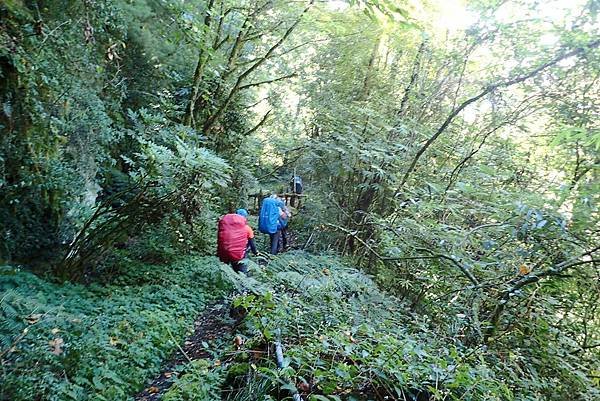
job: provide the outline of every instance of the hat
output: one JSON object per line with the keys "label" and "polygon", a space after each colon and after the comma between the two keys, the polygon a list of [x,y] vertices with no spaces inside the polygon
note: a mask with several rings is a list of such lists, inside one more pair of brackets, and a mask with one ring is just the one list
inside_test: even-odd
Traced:
{"label": "hat", "polygon": [[240,215],[244,217],[247,217],[248,215],[248,213],[246,209],[241,208],[236,210],[236,214]]}

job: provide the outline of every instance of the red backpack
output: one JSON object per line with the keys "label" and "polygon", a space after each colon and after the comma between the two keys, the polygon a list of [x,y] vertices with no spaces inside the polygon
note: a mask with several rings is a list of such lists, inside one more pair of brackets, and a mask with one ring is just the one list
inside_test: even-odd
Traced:
{"label": "red backpack", "polygon": [[217,254],[220,260],[225,263],[236,262],[242,260],[245,254],[248,242],[248,232],[246,227],[247,222],[245,217],[235,214],[227,214],[220,219],[218,225],[218,231]]}

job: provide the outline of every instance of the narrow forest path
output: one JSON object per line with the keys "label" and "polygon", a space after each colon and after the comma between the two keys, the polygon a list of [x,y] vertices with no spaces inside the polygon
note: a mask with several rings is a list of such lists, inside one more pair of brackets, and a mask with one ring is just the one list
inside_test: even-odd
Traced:
{"label": "narrow forest path", "polygon": [[151,382],[147,384],[146,388],[135,396],[135,401],[158,401],[168,390],[178,377],[181,367],[195,360],[211,358],[219,348],[223,341],[228,341],[237,321],[229,317],[230,305],[225,301],[221,301],[206,308],[197,318],[194,323],[194,331],[167,361],[159,375]]}
{"label": "narrow forest path", "polygon": [[[147,382],[145,388],[134,397],[135,401],[158,401],[169,390],[181,373],[184,366],[196,360],[214,358],[224,344],[231,343],[235,340],[233,335],[235,327],[243,316],[233,316],[229,302],[225,299],[208,306],[194,321],[194,331],[183,343],[178,345],[178,349],[167,360],[161,371],[151,382]],[[298,248],[298,236],[291,230],[287,231],[287,248],[281,252]],[[263,255],[257,262],[262,265],[268,264],[269,258]]]}

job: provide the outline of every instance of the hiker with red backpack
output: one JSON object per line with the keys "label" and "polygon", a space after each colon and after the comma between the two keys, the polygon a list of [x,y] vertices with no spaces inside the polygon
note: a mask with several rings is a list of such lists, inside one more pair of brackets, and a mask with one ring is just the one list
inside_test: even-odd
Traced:
{"label": "hiker with red backpack", "polygon": [[249,249],[255,256],[259,254],[254,243],[254,233],[247,221],[248,212],[244,209],[238,209],[235,214],[225,214],[219,221],[218,226],[217,255],[222,262],[230,264],[235,271],[247,274],[248,270],[247,263],[244,261]]}

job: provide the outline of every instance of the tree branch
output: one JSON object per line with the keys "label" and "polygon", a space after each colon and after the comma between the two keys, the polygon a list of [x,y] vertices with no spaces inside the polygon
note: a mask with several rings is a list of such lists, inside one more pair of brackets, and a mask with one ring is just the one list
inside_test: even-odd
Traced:
{"label": "tree branch", "polygon": [[272,79],[248,84],[240,86],[238,90],[240,91],[246,89],[256,86],[276,82],[281,80],[288,79],[294,77],[298,76],[297,75],[296,73],[292,73],[287,75]]}
{"label": "tree branch", "polygon": [[221,116],[232,101],[234,97],[240,89],[244,80],[253,72],[265,62],[268,60],[275,50],[280,47],[283,42],[289,37],[301,20],[303,15],[308,12],[314,3],[314,0],[311,0],[307,7],[302,12],[296,21],[289,27],[278,41],[272,46],[269,49],[259,60],[248,68],[241,74],[240,74],[225,100],[212,115],[207,118],[203,126],[203,131],[205,134],[209,132],[216,122]]}
{"label": "tree branch", "polygon": [[558,55],[549,61],[526,73],[518,76],[514,78],[494,83],[487,86],[478,94],[468,99],[452,110],[450,114],[436,131],[417,152],[408,168],[395,192],[394,198],[399,195],[404,185],[414,170],[420,158],[426,151],[445,131],[457,116],[467,107],[497,89],[506,88],[524,81],[535,76],[539,73],[565,59],[582,54],[587,50],[594,49],[600,45],[600,40],[595,40],[586,45]]}
{"label": "tree branch", "polygon": [[[501,316],[510,298],[520,289],[530,284],[539,282],[542,278],[553,276],[561,276],[564,271],[573,267],[591,263],[600,263],[600,260],[591,258],[586,260],[580,260],[584,257],[589,256],[600,250],[600,245],[575,257],[560,263],[539,273],[531,273],[517,278],[508,282],[511,286],[502,292],[497,303],[488,320],[492,323],[485,337],[490,338],[496,330]],[[537,265],[539,266],[543,261],[542,259]]]}
{"label": "tree branch", "polygon": [[431,254],[431,256],[420,256],[400,257],[396,258],[390,257],[385,257],[380,259],[385,260],[391,260],[430,259],[442,259],[450,261],[453,264],[460,269],[460,270],[475,286],[479,286],[481,284],[479,282],[468,269],[453,257],[443,254],[439,254],[432,251],[426,248],[417,248],[417,250],[426,252]]}
{"label": "tree branch", "polygon": [[255,126],[246,132],[245,131],[244,136],[247,136],[251,134],[261,127],[267,120],[268,117],[272,111],[273,110],[269,110]]}
{"label": "tree branch", "polygon": [[419,47],[414,59],[412,69],[411,77],[407,85],[404,90],[404,92],[397,115],[400,119],[404,116],[410,95],[415,84],[418,78],[419,72],[421,65],[422,61],[422,57],[426,46],[426,39],[423,39]]}
{"label": "tree branch", "polygon": [[194,110],[195,104],[198,98],[200,86],[204,72],[205,67],[211,55],[205,55],[206,51],[205,52],[206,41],[212,18],[212,9],[215,0],[209,0],[205,12],[203,24],[204,28],[201,43],[201,48],[198,57],[198,59],[194,74],[192,86],[192,91],[190,95],[189,103],[183,120],[183,124],[191,127],[193,123]]}

